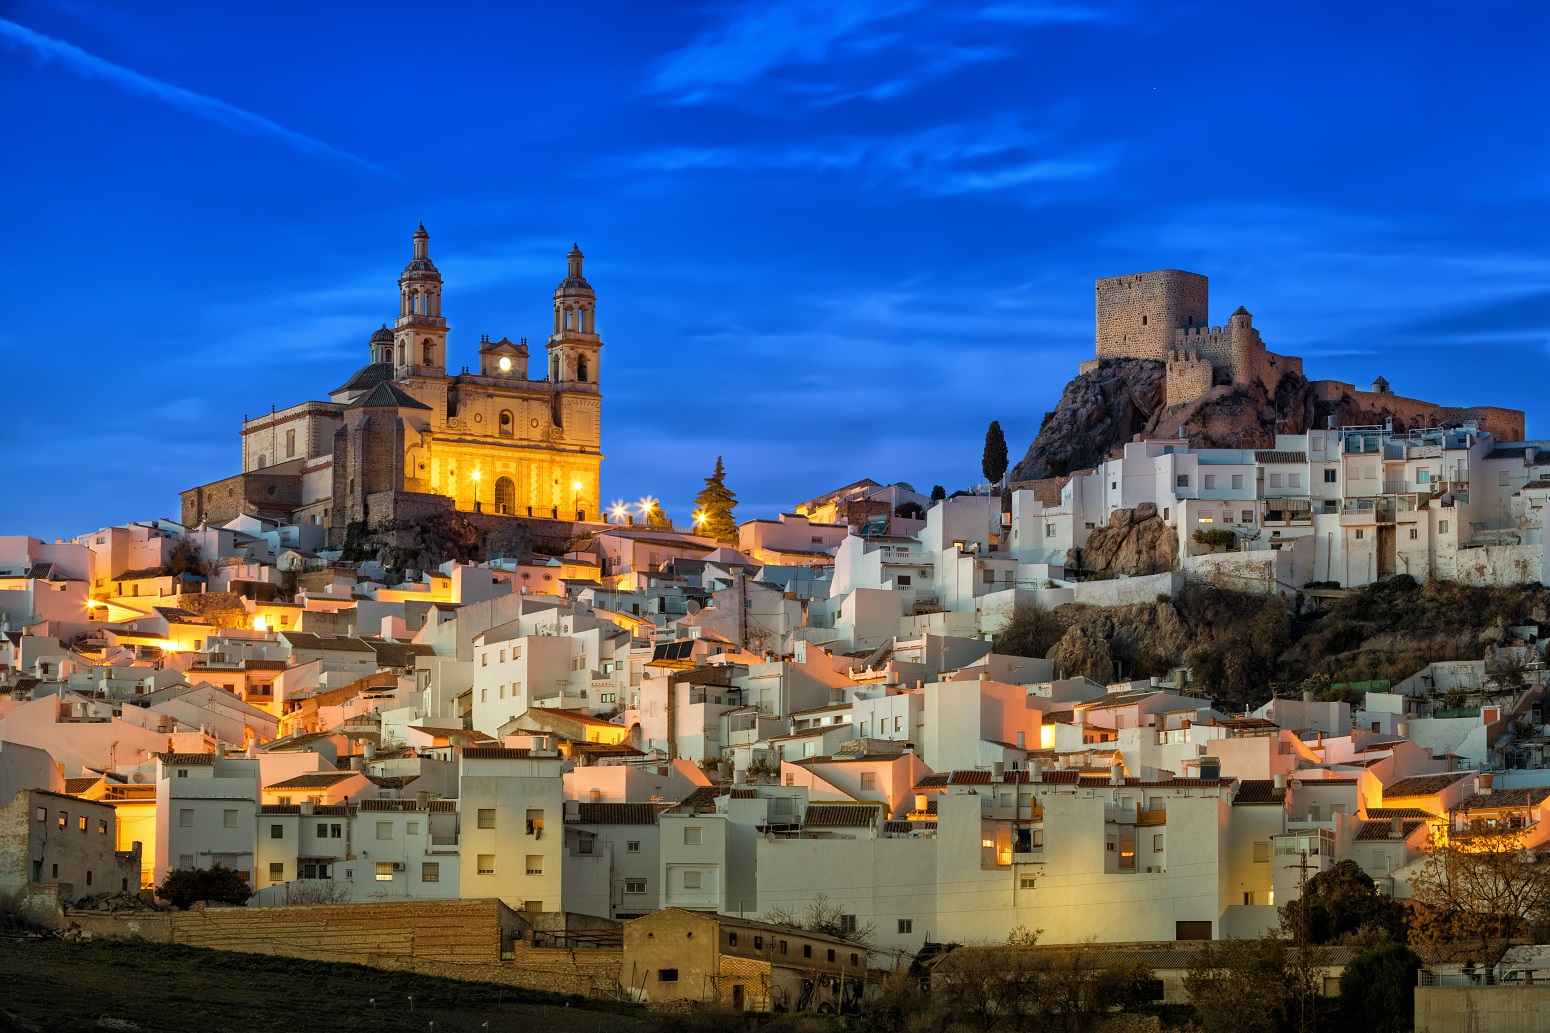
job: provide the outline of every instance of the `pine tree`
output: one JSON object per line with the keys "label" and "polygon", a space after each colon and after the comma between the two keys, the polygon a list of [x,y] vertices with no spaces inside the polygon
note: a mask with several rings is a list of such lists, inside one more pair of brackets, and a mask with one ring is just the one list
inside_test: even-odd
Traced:
{"label": "pine tree", "polygon": [[931,490],[930,497],[931,501],[941,501],[947,499],[947,494],[945,488],[941,485],[934,485]]}
{"label": "pine tree", "polygon": [[998,421],[992,421],[987,430],[982,460],[982,471],[987,480],[993,484],[998,483],[1006,472],[1008,464],[1008,453],[1005,437]]}
{"label": "pine tree", "polygon": [[701,532],[722,541],[736,541],[737,529],[733,517],[733,510],[736,504],[736,496],[725,486],[725,471],[722,457],[718,456],[714,474],[705,479],[705,487],[696,496],[694,501],[700,525]]}

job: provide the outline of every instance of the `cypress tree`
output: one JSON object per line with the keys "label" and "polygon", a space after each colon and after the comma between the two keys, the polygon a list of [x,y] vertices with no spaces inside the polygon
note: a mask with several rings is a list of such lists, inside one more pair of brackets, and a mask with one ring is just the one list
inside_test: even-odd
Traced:
{"label": "cypress tree", "polygon": [[998,483],[1006,472],[1008,464],[1008,453],[1005,437],[998,421],[991,421],[986,434],[982,462],[982,471],[987,481],[993,484]]}
{"label": "cypress tree", "polygon": [[696,496],[694,501],[698,514],[704,518],[699,527],[703,533],[722,541],[737,541],[737,530],[733,515],[737,496],[726,487],[723,458],[718,456],[713,476],[705,478],[705,486]]}

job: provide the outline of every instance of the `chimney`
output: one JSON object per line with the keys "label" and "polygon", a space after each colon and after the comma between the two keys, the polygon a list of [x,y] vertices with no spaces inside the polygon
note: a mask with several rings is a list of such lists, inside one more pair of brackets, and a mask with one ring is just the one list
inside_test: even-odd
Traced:
{"label": "chimney", "polygon": [[602,802],[602,791],[598,788],[591,789],[589,794],[590,802],[594,804]]}
{"label": "chimney", "polygon": [[1086,723],[1086,714],[1084,710],[1078,709],[1074,709],[1072,723],[1077,728],[1085,727]]}
{"label": "chimney", "polygon": [[299,806],[299,814],[306,816],[314,814],[315,805],[313,800],[309,798],[301,802]]}
{"label": "chimney", "polygon": [[1123,764],[1116,763],[1111,765],[1110,778],[1110,784],[1116,786],[1123,785],[1125,777]]}
{"label": "chimney", "polygon": [[991,765],[991,777],[993,782],[1000,782],[1004,781],[1005,771],[1005,765],[1003,761],[994,761]]}
{"label": "chimney", "polygon": [[1314,694],[1312,689],[1304,689],[1302,694],[1303,702],[1306,703],[1310,703],[1314,702]]}
{"label": "chimney", "polygon": [[358,772],[363,771],[364,765],[364,760],[362,756],[358,755],[349,757],[349,769]]}
{"label": "chimney", "polygon": [[1286,785],[1286,779],[1284,774],[1278,774],[1274,776],[1273,783],[1275,789],[1280,790],[1284,790]]}
{"label": "chimney", "polygon": [[1403,817],[1396,816],[1391,818],[1391,825],[1390,834],[1392,839],[1404,839],[1403,828]]}
{"label": "chimney", "polygon": [[1478,777],[1478,791],[1480,795],[1492,795],[1494,787],[1494,774],[1488,773],[1481,773]]}
{"label": "chimney", "polygon": [[1024,731],[1018,731],[1016,734],[1016,744],[1019,749],[1026,749],[1026,741],[1027,733]]}

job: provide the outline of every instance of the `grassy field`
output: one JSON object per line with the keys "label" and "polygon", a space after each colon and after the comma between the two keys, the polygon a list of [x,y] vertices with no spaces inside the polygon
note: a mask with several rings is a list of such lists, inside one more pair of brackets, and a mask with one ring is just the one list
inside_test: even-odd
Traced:
{"label": "grassy field", "polygon": [[324,963],[169,946],[113,942],[73,943],[0,939],[0,1033],[24,1030],[57,1033],[111,1030],[163,1033],[241,1033],[248,1031],[425,1031],[447,1033],[511,1031],[563,1033],[654,1033],[654,1024],[635,1006],[563,997],[490,984],[455,981],[344,964]]}

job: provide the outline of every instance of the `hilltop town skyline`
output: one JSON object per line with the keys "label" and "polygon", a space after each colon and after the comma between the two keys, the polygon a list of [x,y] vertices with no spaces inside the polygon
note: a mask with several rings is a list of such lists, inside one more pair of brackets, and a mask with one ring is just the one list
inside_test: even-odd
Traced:
{"label": "hilltop town skyline", "polygon": [[[456,363],[471,363],[480,335],[542,337],[556,258],[579,241],[603,297],[612,386],[605,399],[604,500],[658,496],[677,519],[720,454],[747,512],[775,513],[825,487],[865,477],[961,487],[974,480],[985,423],[999,419],[1018,458],[1092,343],[1091,281],[1132,271],[1183,267],[1212,277],[1220,321],[1245,304],[1273,352],[1301,356],[1323,376],[1364,386],[1380,374],[1409,397],[1459,396],[1526,411],[1533,435],[1546,363],[1545,263],[1532,214],[1542,209],[1543,135],[1524,131],[1546,92],[1529,59],[1545,14],[1531,5],[1495,5],[1457,16],[1392,23],[1369,11],[1341,11],[1338,27],[1216,5],[1158,16],[1122,5],[1000,3],[950,12],[884,3],[828,6],[791,2],[666,12],[646,23],[627,7],[606,8],[581,49],[554,44],[569,32],[556,13],[440,15],[401,32],[406,11],[358,21],[323,12],[304,40],[208,11],[196,17],[26,2],[0,22],[6,113],[18,146],[6,181],[28,203],[9,213],[8,280],[26,300],[0,332],[16,382],[49,385],[68,377],[84,418],[69,418],[50,389],[18,392],[0,459],[16,477],[39,478],[93,449],[110,456],[85,490],[22,493],[7,506],[7,530],[53,537],[170,510],[178,490],[225,474],[239,420],[290,403],[294,385],[346,377],[392,300],[405,234],[422,220],[436,237]],[[705,374],[775,424],[683,417],[662,400],[684,389],[682,366]],[[1183,74],[1193,60],[1229,60],[1252,41],[1252,71],[1222,78]],[[1425,71],[1447,65],[1446,87]]]}

